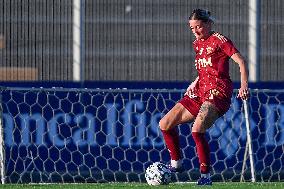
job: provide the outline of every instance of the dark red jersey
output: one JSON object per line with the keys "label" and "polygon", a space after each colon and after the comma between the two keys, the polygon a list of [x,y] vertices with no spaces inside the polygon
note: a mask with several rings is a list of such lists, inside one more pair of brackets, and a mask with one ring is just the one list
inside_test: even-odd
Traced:
{"label": "dark red jersey", "polygon": [[219,33],[215,32],[209,37],[205,40],[195,40],[193,43],[193,47],[196,53],[195,62],[195,66],[198,72],[199,79],[196,88],[198,96],[203,97],[206,93],[214,91],[218,93],[220,92],[227,97],[231,97],[233,88],[231,80],[229,74],[229,60],[232,55],[238,51],[234,46],[232,42],[226,37]]}

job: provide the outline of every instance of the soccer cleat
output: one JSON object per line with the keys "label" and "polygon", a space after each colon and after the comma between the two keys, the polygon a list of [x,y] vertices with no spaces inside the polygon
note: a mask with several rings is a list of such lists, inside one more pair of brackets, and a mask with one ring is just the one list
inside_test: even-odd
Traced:
{"label": "soccer cleat", "polygon": [[209,178],[204,177],[200,177],[197,182],[197,185],[201,185],[199,186],[206,185],[212,185],[212,180]]}
{"label": "soccer cleat", "polygon": [[177,168],[173,167],[171,164],[167,164],[168,169],[173,173],[181,173],[185,171],[184,167],[182,166],[181,166]]}

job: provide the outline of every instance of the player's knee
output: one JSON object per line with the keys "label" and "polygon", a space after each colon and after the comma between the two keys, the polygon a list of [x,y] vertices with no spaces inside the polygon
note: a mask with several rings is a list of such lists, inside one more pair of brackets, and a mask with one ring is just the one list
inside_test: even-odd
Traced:
{"label": "player's knee", "polygon": [[162,118],[159,122],[159,126],[161,130],[167,130],[167,127],[164,120]]}
{"label": "player's knee", "polygon": [[171,128],[169,120],[164,117],[165,118],[162,118],[159,122],[159,126],[161,130],[169,130]]}
{"label": "player's knee", "polygon": [[193,124],[192,131],[192,132],[201,133],[205,133],[206,131],[206,127],[201,124]]}
{"label": "player's knee", "polygon": [[[200,117],[197,117],[197,118],[193,124],[192,128],[192,132],[203,133],[205,133],[207,129],[209,129],[212,125],[213,123],[209,121],[205,121],[205,119],[200,119]],[[208,119],[210,118],[206,118],[206,120]]]}

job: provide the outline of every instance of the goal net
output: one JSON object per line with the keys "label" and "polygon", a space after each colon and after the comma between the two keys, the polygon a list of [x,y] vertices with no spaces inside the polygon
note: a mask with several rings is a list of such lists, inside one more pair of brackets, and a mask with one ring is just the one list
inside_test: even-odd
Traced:
{"label": "goal net", "polygon": [[[73,182],[145,182],[144,173],[147,167],[152,163],[158,161],[168,162],[170,158],[159,129],[158,123],[161,117],[170,110],[183,95],[183,90],[146,89],[142,90],[124,89],[75,89],[53,88],[48,89],[40,88],[1,88],[1,138],[0,159],[2,183],[38,183]],[[250,129],[252,153],[248,152],[246,123],[242,101],[233,96],[230,110],[214,124],[207,134],[211,149],[212,179],[218,181],[228,181],[251,180],[254,171],[257,181],[264,181],[283,180],[284,175],[283,170],[284,159],[283,155],[284,133],[284,108],[283,104],[284,96],[284,90],[252,90],[250,99],[248,103],[248,121]],[[195,145],[191,135],[191,124],[184,124],[179,127],[181,146],[185,164],[186,172],[174,176],[173,181],[195,181],[198,177],[198,161],[195,151]],[[249,159],[249,153],[254,163],[252,172]]]}

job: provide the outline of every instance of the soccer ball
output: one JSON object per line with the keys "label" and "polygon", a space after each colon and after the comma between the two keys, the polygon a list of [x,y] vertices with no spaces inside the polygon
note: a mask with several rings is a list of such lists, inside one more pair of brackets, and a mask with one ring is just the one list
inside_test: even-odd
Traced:
{"label": "soccer ball", "polygon": [[164,164],[160,162],[156,162],[152,164],[151,164],[146,170],[145,176],[146,180],[149,185],[168,185],[171,180],[171,172],[168,167]]}

